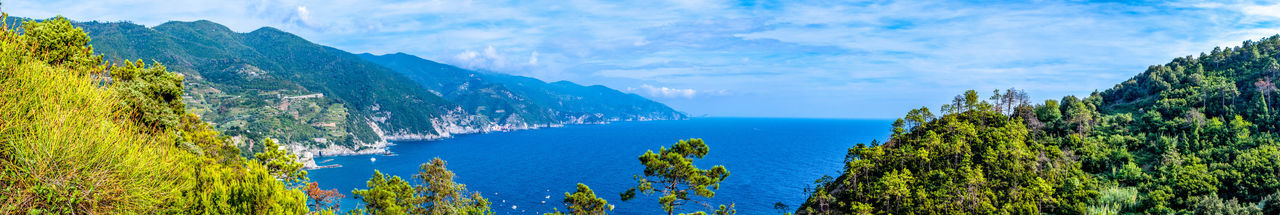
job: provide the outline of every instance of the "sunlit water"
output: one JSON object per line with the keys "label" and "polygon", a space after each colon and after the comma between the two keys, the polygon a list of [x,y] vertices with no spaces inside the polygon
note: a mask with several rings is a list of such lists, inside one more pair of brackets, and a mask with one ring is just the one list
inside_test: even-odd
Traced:
{"label": "sunlit water", "polygon": [[[448,161],[448,168],[456,173],[456,181],[467,185],[468,190],[480,192],[493,203],[492,208],[499,214],[540,214],[558,207],[563,211],[562,193],[573,191],[578,182],[586,184],[616,207],[613,214],[657,214],[662,212],[656,196],[645,196],[626,202],[620,201],[618,194],[636,183],[631,175],[642,174],[643,168],[636,157],[648,150],[654,150],[686,138],[702,138],[711,148],[710,154],[694,163],[703,169],[722,164],[732,173],[721,185],[714,198],[700,199],[713,205],[735,203],[739,214],[778,214],[773,204],[780,201],[793,209],[807,198],[804,189],[823,175],[837,176],[843,167],[841,163],[847,149],[855,144],[884,138],[889,134],[890,122],[885,120],[797,119],[723,118],[697,118],[682,121],[620,122],[604,125],[577,125],[555,128],[484,134],[464,135],[445,140],[421,142],[399,142],[390,149],[396,156],[378,155],[323,157],[316,160],[334,160],[323,164],[342,164],[341,168],[311,170],[309,177],[326,189],[336,188],[348,196],[341,201],[344,211],[363,204],[349,193],[354,188],[364,188],[374,169],[408,179],[417,172],[419,164],[427,162],[435,156]],[[685,210],[711,210],[690,203]]]}

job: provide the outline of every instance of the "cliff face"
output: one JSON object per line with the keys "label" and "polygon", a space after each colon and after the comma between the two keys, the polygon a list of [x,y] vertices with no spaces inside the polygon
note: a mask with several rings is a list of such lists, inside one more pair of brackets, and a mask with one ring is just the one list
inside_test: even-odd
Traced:
{"label": "cliff face", "polygon": [[432,140],[462,134],[539,128],[568,124],[605,123],[610,121],[684,119],[685,115],[659,103],[601,86],[583,86],[566,82],[547,83],[533,78],[476,72],[433,62],[405,54],[378,56],[365,54],[359,55],[313,43],[295,35],[272,28],[264,28],[246,33],[237,33],[219,24],[207,21],[171,22],[150,28],[130,23],[85,22],[75,24],[91,35],[93,47],[112,61],[131,60],[155,61],[184,76],[185,100],[188,108],[221,131],[236,138],[246,153],[261,150],[253,142],[266,138],[275,139],[304,156],[386,153],[385,147],[395,140]]}

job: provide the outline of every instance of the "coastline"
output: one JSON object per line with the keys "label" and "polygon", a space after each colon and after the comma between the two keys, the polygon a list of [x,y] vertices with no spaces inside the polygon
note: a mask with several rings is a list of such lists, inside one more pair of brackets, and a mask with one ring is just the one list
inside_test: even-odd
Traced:
{"label": "coastline", "polygon": [[324,148],[313,148],[297,145],[287,145],[286,149],[298,156],[298,161],[303,163],[305,170],[332,168],[338,168],[342,166],[337,164],[327,165],[319,165],[314,159],[318,157],[352,156],[381,154],[386,155],[392,154],[389,150],[390,146],[397,145],[391,141],[432,141],[450,138],[458,135],[481,134],[527,130],[534,130],[544,128],[556,128],[568,125],[597,125],[610,124],[616,122],[630,122],[678,120],[687,120],[691,117],[667,118],[657,118],[638,117],[625,119],[613,119],[598,121],[592,121],[576,120],[554,124],[541,124],[512,126],[508,125],[501,126],[497,125],[484,126],[479,128],[459,126],[455,124],[445,124],[439,123],[435,125],[446,125],[436,127],[436,131],[445,131],[438,135],[434,134],[406,133],[388,134],[375,124],[369,123],[381,140],[373,143],[363,144],[354,149],[344,146],[340,146],[331,144]]}

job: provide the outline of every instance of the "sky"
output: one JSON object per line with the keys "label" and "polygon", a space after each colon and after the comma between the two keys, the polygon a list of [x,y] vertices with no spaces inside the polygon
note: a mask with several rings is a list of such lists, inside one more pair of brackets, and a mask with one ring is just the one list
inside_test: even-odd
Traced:
{"label": "sky", "polygon": [[1034,100],[1055,99],[1067,95],[1086,96],[1096,90],[1105,90],[1145,70],[1150,65],[1167,63],[1174,57],[1197,55],[1219,46],[1228,47],[1280,33],[1280,2],[1164,1],[881,1],[551,0],[502,1],[440,0],[415,1],[387,0],[1,0],[0,10],[15,16],[40,18],[62,15],[77,21],[127,21],[152,27],[168,21],[212,20],[244,33],[266,26],[282,29],[312,41],[356,53],[384,54],[402,52],[465,68],[531,76],[547,81],[566,80],[585,85],[598,84],[653,99],[695,116],[838,118],[897,118],[910,109],[925,106],[935,108],[968,89],[977,89],[984,94],[1011,87],[1025,90]]}

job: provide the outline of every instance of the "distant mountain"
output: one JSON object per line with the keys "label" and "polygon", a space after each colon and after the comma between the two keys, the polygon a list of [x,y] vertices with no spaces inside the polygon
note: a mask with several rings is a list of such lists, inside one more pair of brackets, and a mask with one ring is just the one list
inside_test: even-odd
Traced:
{"label": "distant mountain", "polygon": [[585,86],[566,81],[548,83],[534,78],[487,72],[477,72],[439,63],[403,53],[376,55],[365,53],[358,56],[403,74],[443,97],[460,105],[470,112],[492,116],[497,120],[512,123],[522,120],[528,123],[554,122],[559,123],[595,123],[611,121],[677,119],[683,119],[687,116],[667,106],[634,94],[629,94],[599,85]]}
{"label": "distant mountain", "polygon": [[237,33],[224,26],[208,21],[191,22],[170,22],[151,28],[129,23],[78,23],[92,37],[92,46],[114,61],[129,59],[155,60],[187,76],[188,100],[201,115],[229,134],[257,139],[267,136],[291,142],[304,142],[322,145],[331,142],[346,146],[377,142],[387,135],[437,136],[441,134],[435,121],[457,106],[416,85],[399,74],[343,51],[315,44],[294,35],[272,28],[263,28],[247,33]]}
{"label": "distant mountain", "polygon": [[433,62],[409,55],[361,56],[311,42],[292,34],[268,27],[245,33],[237,33],[222,25],[208,21],[169,22],[151,28],[126,22],[91,22],[75,23],[90,35],[94,49],[113,62],[131,60],[156,61],[185,76],[186,100],[189,108],[220,130],[242,141],[252,142],[268,137],[280,140],[296,150],[319,150],[325,153],[378,153],[386,140],[442,138],[457,134],[533,128],[563,124],[590,123],[624,120],[682,119],[686,116],[662,104],[601,86],[586,87],[566,82],[547,83],[527,77],[479,73]]}

